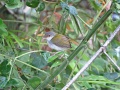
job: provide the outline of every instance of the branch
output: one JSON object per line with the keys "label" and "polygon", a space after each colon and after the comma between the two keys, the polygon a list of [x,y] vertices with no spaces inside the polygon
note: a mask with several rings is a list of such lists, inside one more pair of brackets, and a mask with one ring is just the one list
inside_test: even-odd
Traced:
{"label": "branch", "polygon": [[69,86],[73,84],[76,79],[85,71],[96,58],[98,56],[102,53],[104,48],[106,48],[107,45],[108,47],[108,45],[119,31],[120,31],[120,24],[115,31],[114,31],[112,35],[111,33],[111,35],[102,47],[100,47],[100,48],[90,60],[83,66],[80,70],[72,79],[72,80],[63,87],[62,90],[67,90],[65,89],[69,88]]}
{"label": "branch", "polygon": [[104,53],[109,59],[117,68],[120,72],[120,67],[117,65],[115,61],[111,59],[111,57],[107,54],[105,50],[104,49]]}

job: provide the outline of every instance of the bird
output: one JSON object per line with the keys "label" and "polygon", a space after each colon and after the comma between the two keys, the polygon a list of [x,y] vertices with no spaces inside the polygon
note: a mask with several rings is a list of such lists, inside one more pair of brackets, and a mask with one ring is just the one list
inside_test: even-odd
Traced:
{"label": "bird", "polygon": [[71,44],[69,40],[69,38],[68,38],[64,35],[56,33],[53,31],[52,31],[48,28],[46,28],[45,31],[45,35],[42,37],[47,40],[47,43],[50,48],[58,51],[62,51],[67,50],[71,48]]}

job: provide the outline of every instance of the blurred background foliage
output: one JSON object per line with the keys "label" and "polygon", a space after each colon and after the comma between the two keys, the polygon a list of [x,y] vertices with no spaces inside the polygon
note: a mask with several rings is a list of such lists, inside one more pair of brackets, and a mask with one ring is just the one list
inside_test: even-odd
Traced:
{"label": "blurred background foliage", "polygon": [[[0,89],[13,90],[33,90],[38,87],[41,83],[43,83],[46,78],[51,75],[54,74],[54,70],[66,59],[78,45],[88,32],[109,9],[112,8],[113,12],[101,26],[93,35],[85,46],[75,57],[69,64],[64,71],[63,71],[50,83],[46,86],[45,90],[61,90],[64,85],[74,76],[95,53],[103,44],[115,29],[120,23],[120,0],[62,0],[1,0],[0,3]],[[120,90],[120,74],[116,67],[109,61],[106,55],[102,54],[95,60],[92,64],[77,80],[68,90]],[[66,52],[64,52],[64,56],[62,57],[63,52],[59,52],[55,53],[56,51],[50,49],[47,45],[46,41],[43,40],[42,37],[44,33],[44,30],[46,27],[53,28],[55,32],[63,34],[67,36],[73,40],[72,49]],[[106,50],[112,59],[116,61],[120,67],[120,31],[111,43]]]}

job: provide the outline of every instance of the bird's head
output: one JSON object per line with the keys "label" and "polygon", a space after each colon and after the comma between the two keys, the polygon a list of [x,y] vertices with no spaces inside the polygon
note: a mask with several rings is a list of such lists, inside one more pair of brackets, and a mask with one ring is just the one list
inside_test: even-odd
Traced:
{"label": "bird's head", "polygon": [[49,41],[57,34],[54,32],[49,30],[51,29],[47,28],[45,30],[45,35],[42,37],[48,41]]}

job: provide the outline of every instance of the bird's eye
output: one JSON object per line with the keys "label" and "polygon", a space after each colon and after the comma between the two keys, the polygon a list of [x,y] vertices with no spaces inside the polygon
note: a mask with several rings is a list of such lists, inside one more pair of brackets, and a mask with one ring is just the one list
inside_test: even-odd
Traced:
{"label": "bird's eye", "polygon": [[50,35],[47,36],[50,37]]}

